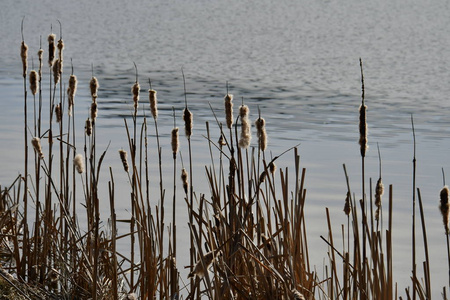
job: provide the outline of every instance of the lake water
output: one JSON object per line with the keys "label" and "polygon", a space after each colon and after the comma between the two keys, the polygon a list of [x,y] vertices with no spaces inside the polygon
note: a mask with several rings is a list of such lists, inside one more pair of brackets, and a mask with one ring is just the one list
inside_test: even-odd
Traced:
{"label": "lake water", "polygon": [[[439,192],[442,187],[441,168],[450,173],[449,73],[450,69],[450,4],[447,0],[425,1],[386,0],[376,1],[287,1],[209,1],[205,0],[133,1],[44,1],[6,0],[1,3],[0,18],[0,130],[0,182],[2,186],[9,184],[23,168],[23,93],[19,52],[21,18],[25,16],[25,39],[36,62],[40,35],[46,50],[46,39],[52,23],[54,33],[59,33],[58,19],[62,22],[65,47],[65,69],[69,67],[69,58],[73,58],[74,70],[79,80],[76,102],[76,115],[86,117],[90,101],[88,85],[91,74],[91,64],[100,83],[98,129],[101,133],[98,143],[100,150],[112,141],[104,164],[117,170],[116,181],[126,187],[126,177],[122,173],[116,150],[127,147],[123,118],[131,114],[130,88],[134,81],[134,61],[138,66],[141,85],[146,91],[148,77],[158,92],[163,149],[170,149],[168,135],[172,127],[172,105],[180,115],[184,102],[181,68],[186,72],[188,100],[195,119],[193,142],[204,146],[205,121],[215,124],[207,102],[221,115],[227,80],[237,103],[243,96],[255,119],[258,105],[266,120],[270,149],[275,155],[298,143],[303,167],[307,168],[306,187],[308,191],[306,209],[310,245],[321,251],[312,251],[311,263],[321,267],[327,248],[318,236],[326,234],[325,207],[330,207],[335,232],[339,232],[341,223],[346,222],[342,211],[346,190],[342,164],[347,165],[353,191],[360,194],[360,162],[358,140],[358,109],[361,99],[359,57],[363,59],[368,113],[370,150],[367,154],[367,177],[378,178],[378,162],[376,143],[380,145],[383,161],[383,182],[394,186],[394,266],[395,278],[402,290],[409,284],[411,254],[412,176],[413,147],[411,125],[411,113],[414,117],[417,138],[418,184],[423,198],[430,249],[433,291],[436,298],[447,281],[445,237],[438,208]],[[201,151],[195,155],[196,180],[200,181],[204,173],[202,165],[209,164]],[[129,201],[126,190],[122,195],[125,200],[118,203],[119,214],[126,216]],[[277,164],[282,167],[292,165],[292,154],[286,154]],[[186,216],[185,206],[179,208],[178,216]],[[419,251],[418,266],[424,257]],[[84,126],[80,117],[79,133]]]}

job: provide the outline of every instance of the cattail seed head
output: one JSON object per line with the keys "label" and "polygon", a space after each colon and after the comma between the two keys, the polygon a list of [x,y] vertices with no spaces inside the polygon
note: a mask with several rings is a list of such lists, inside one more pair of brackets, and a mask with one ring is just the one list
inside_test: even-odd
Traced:
{"label": "cattail seed head", "polygon": [[59,55],[59,59],[62,60],[63,55],[64,43],[62,39],[58,40],[57,48],[58,48]]}
{"label": "cattail seed head", "polygon": [[44,157],[44,155],[42,151],[41,142],[39,137],[34,137],[31,142],[33,147],[35,151],[38,155],[40,159],[43,159]]}
{"label": "cattail seed head", "polygon": [[185,134],[188,139],[189,139],[192,134],[193,122],[193,116],[192,114],[187,107],[186,107],[183,112],[183,119],[185,123]]}
{"label": "cattail seed head", "polygon": [[22,41],[21,46],[21,51],[20,53],[22,61],[23,69],[23,76],[25,79],[27,72],[27,64],[28,50],[28,46],[24,43],[26,42]]}
{"label": "cattail seed head", "polygon": [[360,137],[359,141],[361,156],[365,157],[366,150],[368,149],[368,145],[367,132],[368,131],[367,124],[366,113],[367,107],[365,104],[361,104],[361,105],[359,109],[360,114],[359,119],[359,127]]}
{"label": "cattail seed head", "polygon": [[90,81],[90,91],[93,102],[98,97],[97,94],[99,86],[99,85],[98,81],[96,77],[92,77]]}
{"label": "cattail seed head", "polygon": [[300,292],[295,289],[293,289],[292,292],[293,294],[292,299],[295,300],[304,300],[306,299]]}
{"label": "cattail seed head", "polygon": [[350,214],[351,210],[351,204],[350,206],[351,197],[350,192],[347,192],[347,195],[345,201],[344,210],[343,208],[344,213],[348,216]]}
{"label": "cattail seed head", "polygon": [[244,148],[248,148],[251,142],[251,124],[248,117],[249,115],[249,109],[247,105],[241,105],[239,108],[239,113],[241,121],[241,134],[239,142],[239,147]]}
{"label": "cattail seed head", "polygon": [[226,142],[224,137],[222,133],[218,141],[218,143],[221,148],[226,145]]}
{"label": "cattail seed head", "polygon": [[184,190],[187,195],[188,189],[188,174],[185,168],[182,168],[181,177],[181,178],[183,185]]}
{"label": "cattail seed head", "polygon": [[119,153],[125,172],[129,173],[128,172],[129,170],[129,166],[127,160],[127,151],[126,151],[122,149],[120,151],[119,149]]}
{"label": "cattail seed head", "polygon": [[382,197],[384,193],[384,185],[383,185],[381,177],[380,177],[377,182],[375,190],[375,204],[377,207],[381,207],[381,203]]}
{"label": "cattail seed head", "polygon": [[29,79],[30,85],[30,89],[33,95],[36,95],[38,88],[39,75],[38,74],[35,70],[33,70],[30,72]]}
{"label": "cattail seed head", "polygon": [[49,48],[49,56],[48,61],[49,67],[51,67],[53,66],[53,62],[55,57],[55,48],[56,50],[55,43],[55,38],[56,38],[55,34],[51,34],[48,36]]}
{"label": "cattail seed head", "polygon": [[95,123],[96,117],[97,119],[98,109],[97,102],[92,102],[91,105],[90,113],[91,115],[91,119],[92,123]]}
{"label": "cattail seed head", "polygon": [[60,123],[62,119],[62,112],[60,104],[58,104],[55,106],[55,110],[56,122],[59,123]]}
{"label": "cattail seed head", "polygon": [[445,185],[440,192],[440,205],[439,207],[443,218],[443,222],[446,234],[449,234],[449,220],[450,214],[449,205],[450,207],[449,198],[449,188]]}
{"label": "cattail seed head", "polygon": [[42,77],[43,58],[43,51],[44,53],[43,49],[39,49],[37,55],[38,53],[39,65],[39,69],[38,71],[39,75],[38,79],[39,77],[39,82],[41,81]]}
{"label": "cattail seed head", "polygon": [[255,126],[257,131],[257,135],[259,142],[259,146],[261,151],[265,151],[267,147],[267,134],[265,128],[265,121],[264,119],[260,117],[255,122]]}
{"label": "cattail seed head", "polygon": [[171,143],[173,155],[174,160],[175,159],[178,151],[179,145],[179,128],[177,127],[175,128],[173,128],[171,134]]}
{"label": "cattail seed head", "polygon": [[151,113],[154,119],[156,120],[158,116],[157,101],[157,93],[155,90],[151,89],[149,91],[149,97],[150,107]]}
{"label": "cattail seed head", "polygon": [[227,127],[228,127],[230,130],[233,124],[233,104],[232,99],[233,101],[233,95],[231,94],[227,94],[224,99],[225,105],[225,110]]}
{"label": "cattail seed head", "polygon": [[77,77],[74,75],[70,75],[69,80],[69,84],[67,92],[68,96],[68,108],[69,116],[73,115],[72,114],[72,110],[74,103],[74,99],[77,88]]}
{"label": "cattail seed head", "polygon": [[61,60],[57,59],[54,61],[53,68],[54,84],[57,84],[59,82],[60,78],[60,69],[61,71],[60,65],[60,61]]}
{"label": "cattail seed head", "polygon": [[87,119],[85,123],[85,132],[87,136],[91,136],[92,132],[92,123],[90,119],[91,118],[87,118]]}
{"label": "cattail seed head", "polygon": [[77,154],[74,159],[74,164],[78,173],[81,174],[83,173],[85,168],[84,163],[84,162],[82,154]]}
{"label": "cattail seed head", "polygon": [[134,106],[135,110],[137,110],[138,106],[139,98],[140,86],[138,82],[136,81],[134,85],[132,87],[131,91],[132,91]]}
{"label": "cattail seed head", "polygon": [[275,163],[274,162],[270,162],[268,166],[269,171],[272,175],[275,174],[277,167]]}

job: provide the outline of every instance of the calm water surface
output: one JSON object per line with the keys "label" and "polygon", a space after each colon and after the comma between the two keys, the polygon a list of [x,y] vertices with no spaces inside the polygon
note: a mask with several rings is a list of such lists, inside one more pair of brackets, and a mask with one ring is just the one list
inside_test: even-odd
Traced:
{"label": "calm water surface", "polygon": [[[130,88],[134,81],[133,60],[138,66],[141,85],[146,91],[145,83],[150,76],[154,88],[158,91],[163,149],[169,150],[168,134],[172,127],[172,105],[180,114],[184,102],[181,72],[182,66],[187,76],[188,99],[195,118],[194,144],[198,145],[195,160],[198,181],[203,177],[206,153],[205,121],[215,124],[207,102],[221,115],[226,80],[237,102],[243,96],[255,119],[258,106],[266,119],[271,151],[275,155],[299,142],[303,168],[307,168],[307,215],[310,245],[321,251],[312,251],[312,263],[320,267],[326,254],[326,247],[318,236],[327,234],[324,224],[325,207],[330,207],[335,233],[345,220],[342,211],[346,190],[342,164],[347,164],[353,191],[360,195],[360,161],[358,144],[358,109],[361,97],[359,59],[363,58],[368,112],[370,149],[367,156],[367,177],[378,178],[377,142],[383,155],[383,182],[394,185],[394,205],[395,275],[400,287],[406,286],[410,273],[410,231],[412,208],[412,151],[411,114],[414,115],[417,136],[418,184],[423,198],[429,238],[434,295],[439,296],[439,291],[447,282],[445,242],[438,206],[438,197],[442,182],[441,168],[449,172],[450,153],[449,84],[450,73],[449,2],[444,0],[428,1],[306,1],[181,1],[133,1],[133,5],[120,1],[2,1],[0,16],[0,88],[1,186],[9,184],[23,169],[23,95],[19,51],[21,18],[25,16],[25,39],[35,60],[41,35],[45,50],[51,23],[55,34],[59,32],[58,18],[63,25],[66,72],[69,67],[69,58],[73,58],[74,70],[79,80],[76,108],[81,132],[90,101],[88,87],[92,64],[100,84],[98,129],[101,133],[99,149],[112,142],[104,164],[117,170],[116,181],[126,187],[126,181],[115,151],[127,145],[123,119],[131,114]],[[129,201],[126,191],[118,196],[120,213],[126,217]],[[290,152],[281,159],[278,166],[290,166],[293,158]],[[185,207],[179,207],[178,216],[186,216]],[[419,253],[419,266],[424,257]]]}

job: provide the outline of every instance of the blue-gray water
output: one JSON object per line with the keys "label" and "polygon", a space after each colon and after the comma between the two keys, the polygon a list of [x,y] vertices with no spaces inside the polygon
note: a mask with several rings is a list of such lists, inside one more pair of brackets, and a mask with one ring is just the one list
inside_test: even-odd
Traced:
{"label": "blue-gray water", "polygon": [[[226,80],[238,103],[243,96],[255,119],[258,105],[267,122],[270,149],[275,155],[299,142],[302,166],[307,168],[307,212],[309,243],[319,251],[312,251],[312,263],[320,268],[327,249],[318,236],[326,234],[324,207],[330,207],[335,233],[340,232],[340,224],[345,221],[342,211],[346,190],[342,164],[347,165],[353,191],[360,195],[360,165],[358,139],[358,109],[361,98],[359,58],[363,59],[368,113],[370,150],[367,155],[367,177],[378,178],[377,141],[382,152],[384,184],[394,184],[394,204],[395,278],[401,288],[407,285],[411,271],[410,231],[412,210],[412,168],[413,150],[411,126],[411,113],[414,117],[417,139],[418,184],[423,198],[430,247],[433,293],[436,297],[447,281],[445,236],[438,208],[439,191],[442,186],[441,167],[448,173],[450,158],[449,82],[450,56],[450,8],[447,0],[425,1],[359,1],[355,0],[343,1],[208,1],[204,0],[182,1],[7,1],[1,2],[0,19],[0,136],[0,185],[8,185],[23,169],[23,93],[19,52],[21,19],[25,15],[24,34],[36,67],[40,35],[45,50],[50,27],[59,35],[58,19],[62,22],[65,45],[65,72],[70,70],[69,58],[73,59],[74,71],[80,81],[75,105],[81,132],[90,101],[88,85],[91,74],[91,64],[100,83],[98,130],[102,132],[99,147],[112,143],[104,164],[117,170],[116,181],[126,187],[126,177],[121,172],[116,150],[127,146],[122,118],[131,114],[130,88],[134,81],[134,61],[138,66],[141,85],[145,92],[149,76],[154,88],[158,91],[163,148],[169,149],[168,134],[172,126],[172,105],[180,112],[183,106],[182,66],[187,78],[188,100],[195,119],[194,143],[204,146],[205,121],[215,124],[207,102],[222,116],[223,98],[226,92]],[[198,178],[204,175],[201,166],[210,162],[197,152]],[[127,215],[128,197],[124,191],[122,205],[118,208],[123,215]],[[286,154],[277,165],[290,167],[292,154]],[[180,205],[178,216],[186,216],[185,206]],[[424,256],[420,252],[418,261],[419,271]]]}

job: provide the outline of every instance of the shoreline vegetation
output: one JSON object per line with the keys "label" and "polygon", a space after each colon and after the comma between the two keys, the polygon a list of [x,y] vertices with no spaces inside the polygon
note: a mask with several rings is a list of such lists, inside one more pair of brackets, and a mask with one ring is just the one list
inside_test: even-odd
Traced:
{"label": "shoreline vegetation", "polygon": [[[379,148],[379,177],[375,184],[365,177],[365,153],[368,146],[368,122],[366,112],[363,65],[360,59],[362,93],[359,111],[359,127],[362,176],[360,187],[351,189],[345,164],[343,168],[347,184],[347,194],[342,206],[348,221],[337,231],[331,225],[331,215],[326,207],[327,236],[321,236],[327,258],[321,276],[309,258],[308,242],[304,208],[307,191],[305,184],[306,169],[301,167],[298,145],[274,156],[270,153],[263,112],[259,109],[252,115],[243,97],[237,110],[233,107],[235,99],[226,86],[223,113],[210,109],[216,124],[206,123],[206,140],[210,157],[205,163],[205,180],[193,177],[191,138],[195,130],[195,117],[190,110],[185,77],[182,69],[184,89],[184,107],[173,107],[173,120],[160,120],[174,124],[171,132],[159,133],[157,92],[148,79],[148,91],[144,98],[136,64],[130,93],[131,121],[124,119],[123,133],[129,142],[125,149],[97,149],[96,138],[101,132],[96,127],[97,116],[101,111],[101,97],[98,93],[99,83],[93,71],[89,86],[91,101],[87,120],[75,115],[77,78],[63,54],[64,45],[60,23],[59,40],[53,32],[48,36],[45,51],[41,43],[37,56],[29,53],[23,35],[20,53],[23,69],[24,120],[24,171],[10,186],[0,188],[0,299],[306,299],[431,299],[432,294],[425,221],[420,191],[415,185],[415,157],[413,163],[413,207],[411,287],[398,287],[393,276],[392,219],[393,188],[391,184],[385,189],[382,179],[382,162]],[[115,176],[116,172],[125,172],[128,179],[131,218],[116,219]],[[177,244],[177,216],[175,207],[186,206],[190,241],[189,253],[182,252]],[[443,218],[450,267],[449,232],[449,192],[444,179],[444,187],[440,193],[440,208]],[[123,170],[108,170],[109,177],[100,176],[105,155],[114,155],[122,162]],[[172,162],[162,160],[160,134],[171,136]],[[188,255],[190,264],[188,278],[181,278],[177,259]],[[149,147],[156,147],[158,166],[155,171],[149,167]],[[277,159],[283,155],[293,155],[290,168],[276,166]],[[163,165],[173,165],[171,186],[163,180]],[[159,178],[158,192],[150,191],[150,176],[154,172]],[[100,203],[109,203],[110,215],[100,216]],[[211,194],[198,194],[194,187],[206,184]],[[129,226],[129,232],[118,235],[117,227],[120,222]],[[37,70],[29,70],[30,56],[39,62]],[[149,130],[155,130],[156,144],[148,144]],[[138,114],[143,100],[150,107],[142,116]],[[425,258],[416,257],[416,247],[424,247]],[[432,287],[441,291],[442,298],[447,299],[447,287]],[[74,132],[79,121],[85,125],[85,132]],[[116,250],[119,243],[130,246],[126,252]],[[178,141],[183,138],[187,139],[188,148],[182,149]],[[181,135],[177,126],[181,115],[184,131]],[[99,185],[109,187],[106,195],[99,192]],[[416,240],[416,229],[422,231],[423,241]],[[164,208],[172,205],[172,216],[167,215]],[[78,223],[81,215],[86,221],[86,228]],[[76,142],[80,135],[85,139],[83,145]],[[334,239],[340,237],[342,245],[335,244]],[[30,121],[27,116],[32,110],[33,117]],[[178,197],[180,189],[185,196]],[[217,142],[212,136],[220,136]]]}

